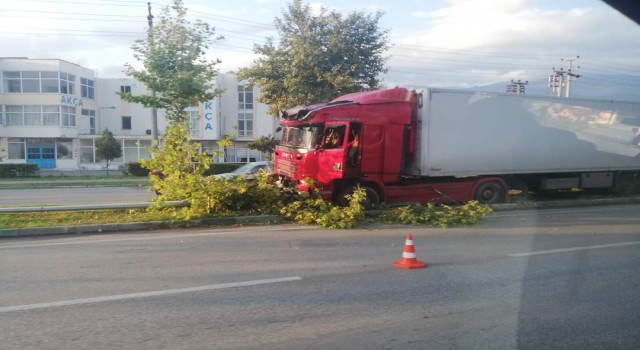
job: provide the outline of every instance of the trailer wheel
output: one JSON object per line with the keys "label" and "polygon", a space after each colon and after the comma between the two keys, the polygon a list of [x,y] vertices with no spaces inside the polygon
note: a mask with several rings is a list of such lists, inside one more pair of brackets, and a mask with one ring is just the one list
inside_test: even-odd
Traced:
{"label": "trailer wheel", "polygon": [[[366,199],[361,203],[365,209],[374,209],[378,207],[380,203],[380,197],[377,191],[373,188],[364,184],[359,186],[364,189],[366,193]],[[348,186],[340,192],[336,201],[339,206],[344,207],[348,206],[350,204],[346,198],[347,195],[351,195],[355,190],[356,186]]]}
{"label": "trailer wheel", "polygon": [[630,195],[635,194],[638,190],[640,186],[636,174],[630,173],[621,173],[616,179],[612,190],[615,194],[620,195]]}
{"label": "trailer wheel", "polygon": [[488,204],[492,204],[504,202],[506,191],[502,184],[496,181],[490,181],[482,184],[478,187],[475,193],[474,198],[481,203]]}

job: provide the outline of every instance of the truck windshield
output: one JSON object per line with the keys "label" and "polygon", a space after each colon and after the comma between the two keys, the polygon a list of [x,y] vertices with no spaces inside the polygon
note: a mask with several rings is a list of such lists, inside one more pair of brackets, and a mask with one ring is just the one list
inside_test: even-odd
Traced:
{"label": "truck windshield", "polygon": [[284,127],[281,141],[281,145],[289,147],[311,149],[318,143],[321,138],[317,135],[321,135],[321,126],[308,126],[290,126]]}

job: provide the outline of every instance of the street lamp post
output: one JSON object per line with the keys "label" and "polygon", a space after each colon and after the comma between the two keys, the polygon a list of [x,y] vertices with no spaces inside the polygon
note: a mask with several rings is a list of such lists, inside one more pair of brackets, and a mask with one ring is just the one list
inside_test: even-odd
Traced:
{"label": "street lamp post", "polygon": [[114,106],[110,106],[106,107],[98,107],[98,125],[96,129],[98,130],[97,134],[101,134],[102,132],[101,112],[101,110],[106,109],[116,109],[116,107]]}

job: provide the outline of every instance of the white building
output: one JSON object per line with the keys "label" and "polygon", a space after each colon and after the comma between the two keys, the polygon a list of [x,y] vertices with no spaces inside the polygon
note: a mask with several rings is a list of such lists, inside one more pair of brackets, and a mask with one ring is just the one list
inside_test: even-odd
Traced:
{"label": "white building", "polygon": [[[70,170],[79,169],[102,169],[105,163],[95,156],[95,140],[107,127],[122,144],[123,156],[113,161],[114,166],[150,157],[146,147],[151,146],[151,110],[140,105],[123,102],[114,92],[130,91],[134,94],[147,93],[144,85],[132,79],[98,79],[92,70],[58,59],[0,58],[0,79],[2,83],[0,91],[0,157],[6,163],[33,163],[44,169]],[[225,135],[233,135],[234,144],[219,161],[242,162],[261,160],[264,155],[257,151],[246,149],[246,143],[261,136],[274,135],[277,121],[267,114],[267,106],[257,102],[258,90],[238,82],[232,74],[218,74],[214,86],[226,90],[223,94],[213,100],[188,108],[192,138],[211,153],[217,146],[216,141]],[[160,137],[167,124],[163,110],[158,110],[158,126]]]}

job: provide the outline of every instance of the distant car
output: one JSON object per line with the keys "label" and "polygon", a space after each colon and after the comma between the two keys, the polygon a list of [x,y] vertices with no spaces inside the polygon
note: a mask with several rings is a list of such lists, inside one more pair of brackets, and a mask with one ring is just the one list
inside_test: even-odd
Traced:
{"label": "distant car", "polygon": [[228,180],[236,176],[242,177],[248,179],[252,179],[254,174],[256,174],[259,170],[264,169],[271,171],[271,166],[265,161],[261,161],[257,162],[251,162],[244,165],[240,167],[229,173],[225,173],[213,175],[217,179],[226,179]]}

